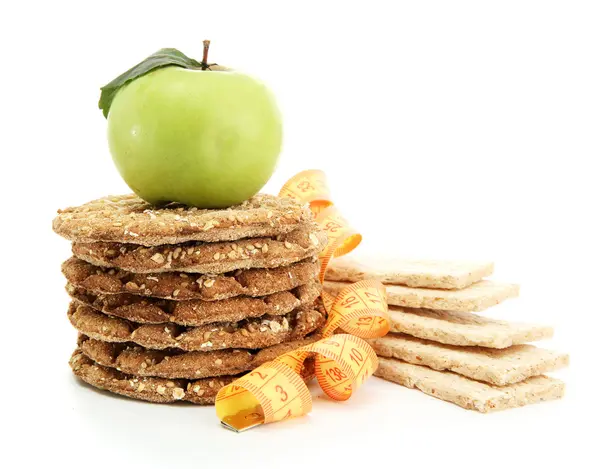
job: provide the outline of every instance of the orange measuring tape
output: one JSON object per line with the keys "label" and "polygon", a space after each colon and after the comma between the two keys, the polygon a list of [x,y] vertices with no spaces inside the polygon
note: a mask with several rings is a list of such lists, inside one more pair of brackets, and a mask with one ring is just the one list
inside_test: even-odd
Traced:
{"label": "orange measuring tape", "polygon": [[[328,315],[327,321],[322,331],[323,339],[280,356],[274,360],[262,365],[220,390],[215,401],[217,416],[226,428],[239,432],[259,425],[283,420],[307,414],[312,408],[312,400],[309,390],[300,375],[305,360],[314,355],[316,379],[327,396],[336,400],[347,400],[351,395],[375,370],[378,364],[374,351],[362,338],[382,337],[389,331],[390,325],[388,314],[385,288],[380,282],[367,280],[351,284],[335,296],[324,291],[321,296]],[[291,197],[308,203],[318,224],[328,234],[328,243],[319,256],[321,266],[319,278],[322,284],[330,258],[344,255],[352,251],[362,241],[362,236],[351,228],[349,224],[333,204],[325,174],[318,170],[307,170],[298,174],[285,183],[279,195],[283,197]],[[347,334],[334,334],[339,328]]]}

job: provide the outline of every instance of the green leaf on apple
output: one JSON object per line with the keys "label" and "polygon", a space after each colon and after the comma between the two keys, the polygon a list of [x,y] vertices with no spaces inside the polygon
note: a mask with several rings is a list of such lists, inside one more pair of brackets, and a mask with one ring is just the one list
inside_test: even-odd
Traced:
{"label": "green leaf on apple", "polygon": [[102,110],[105,117],[107,117],[113,100],[118,91],[124,86],[130,82],[156,69],[168,66],[175,66],[190,69],[202,69],[204,64],[193,59],[187,56],[178,50],[173,48],[163,48],[151,55],[101,88],[101,94],[98,106]]}

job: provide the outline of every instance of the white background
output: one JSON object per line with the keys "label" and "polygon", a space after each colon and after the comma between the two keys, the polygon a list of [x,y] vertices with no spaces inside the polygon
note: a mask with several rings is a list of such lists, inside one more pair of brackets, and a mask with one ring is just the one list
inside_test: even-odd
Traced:
{"label": "white background", "polygon": [[[597,436],[599,300],[598,159],[600,152],[600,3],[591,1],[260,2],[170,2],[2,2],[0,7],[1,71],[0,101],[3,208],[3,335],[1,467],[105,467],[225,467],[242,460],[250,467],[303,467],[328,462],[369,467],[516,467],[573,464],[591,455]],[[199,59],[202,39],[212,39],[211,59],[258,76],[276,92],[285,121],[285,146],[277,172],[266,188],[272,192],[297,171],[314,167],[328,171],[337,203],[367,238],[363,248],[412,257],[495,260],[497,279],[521,283],[522,297],[488,311],[494,317],[554,324],[556,337],[545,346],[571,352],[572,366],[557,375],[568,382],[566,399],[484,416],[374,378],[343,405],[316,396],[311,416],[236,435],[220,428],[212,407],[152,405],[102,394],[74,381],[67,363],[77,337],[66,319],[67,298],[59,266],[69,255],[69,244],[50,231],[55,209],[127,189],[112,164],[105,138],[106,122],[97,106],[99,87],[160,47],[175,47]]]}

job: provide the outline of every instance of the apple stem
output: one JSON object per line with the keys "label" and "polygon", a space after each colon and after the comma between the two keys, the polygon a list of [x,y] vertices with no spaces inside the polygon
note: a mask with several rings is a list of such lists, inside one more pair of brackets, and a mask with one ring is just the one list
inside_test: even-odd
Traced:
{"label": "apple stem", "polygon": [[208,63],[208,55],[210,44],[210,40],[204,40],[203,43],[204,49],[203,49],[202,70],[207,70],[210,66]]}

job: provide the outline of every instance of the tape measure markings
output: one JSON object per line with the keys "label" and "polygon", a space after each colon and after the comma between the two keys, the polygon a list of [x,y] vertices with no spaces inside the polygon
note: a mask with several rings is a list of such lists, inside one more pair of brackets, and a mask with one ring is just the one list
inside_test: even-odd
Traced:
{"label": "tape measure markings", "polygon": [[[321,297],[329,317],[322,331],[323,339],[282,355],[260,366],[219,391],[216,400],[217,414],[226,428],[241,431],[262,424],[286,419],[308,413],[313,407],[310,393],[300,374],[305,361],[311,354],[315,356],[315,374],[322,389],[332,399],[347,400],[352,394],[375,370],[378,364],[377,358],[372,348],[358,336],[367,338],[385,335],[389,330],[385,289],[380,282],[366,280],[347,286],[336,297],[323,290]],[[329,235],[326,246],[319,256],[320,266],[319,279],[322,284],[331,257],[339,257],[353,250],[362,240],[362,236],[352,228],[332,202],[325,174],[318,170],[307,170],[296,175],[284,184],[279,196],[289,196],[308,203],[317,223]],[[332,335],[338,329],[344,330],[345,334]]]}

